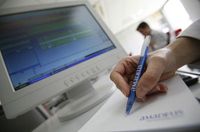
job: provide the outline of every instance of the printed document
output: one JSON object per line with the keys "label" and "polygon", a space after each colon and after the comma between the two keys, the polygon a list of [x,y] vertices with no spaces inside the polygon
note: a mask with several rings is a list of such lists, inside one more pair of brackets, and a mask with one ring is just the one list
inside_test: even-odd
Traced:
{"label": "printed document", "polygon": [[167,128],[176,129],[183,129],[191,127],[200,126],[200,105],[194,97],[192,93],[184,83],[179,76],[176,76],[164,82],[168,87],[167,93],[155,95],[149,98],[145,103],[137,102],[133,105],[132,111],[130,115],[125,115],[125,111],[127,99],[118,89],[97,112],[79,131],[80,132],[113,131],[141,131],[158,130],[169,129]]}

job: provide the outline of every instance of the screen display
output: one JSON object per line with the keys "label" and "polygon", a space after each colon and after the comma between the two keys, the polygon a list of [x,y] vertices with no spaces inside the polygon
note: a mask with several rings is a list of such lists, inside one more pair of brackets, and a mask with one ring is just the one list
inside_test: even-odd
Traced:
{"label": "screen display", "polygon": [[79,6],[75,6],[58,8],[36,11],[4,16],[0,16],[0,49],[11,81],[15,91],[53,75],[73,66],[80,63],[104,53],[109,51],[115,48],[112,42],[92,15],[84,4]]}

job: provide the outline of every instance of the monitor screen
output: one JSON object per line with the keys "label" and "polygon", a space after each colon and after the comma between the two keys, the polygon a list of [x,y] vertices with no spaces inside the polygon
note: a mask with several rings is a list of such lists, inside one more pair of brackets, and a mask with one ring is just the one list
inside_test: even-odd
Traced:
{"label": "monitor screen", "polygon": [[80,5],[78,6],[74,6],[50,9],[35,11],[31,11],[23,13],[15,14],[7,16],[5,15],[0,17],[0,48],[3,59],[9,76],[14,89],[14,91],[24,88],[27,86],[51,76],[75,65],[88,60],[94,57],[109,51],[116,48],[113,43],[109,38],[93,16],[85,5]]}

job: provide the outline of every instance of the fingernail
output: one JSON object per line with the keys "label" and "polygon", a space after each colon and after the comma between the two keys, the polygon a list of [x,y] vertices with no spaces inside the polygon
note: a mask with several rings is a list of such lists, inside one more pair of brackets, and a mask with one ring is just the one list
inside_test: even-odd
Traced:
{"label": "fingernail", "polygon": [[156,88],[158,91],[162,91],[164,89],[160,89],[162,88],[158,85],[157,87],[156,85]]}
{"label": "fingernail", "polygon": [[166,92],[168,89],[166,86],[162,85],[160,85],[160,91]]}

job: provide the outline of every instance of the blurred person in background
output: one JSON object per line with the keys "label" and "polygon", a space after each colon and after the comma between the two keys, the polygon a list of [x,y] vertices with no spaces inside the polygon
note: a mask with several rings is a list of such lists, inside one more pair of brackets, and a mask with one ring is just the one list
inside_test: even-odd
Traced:
{"label": "blurred person in background", "polygon": [[169,35],[168,37],[167,33],[165,33],[151,29],[151,28],[146,22],[142,22],[138,25],[137,30],[138,31],[145,37],[148,35],[152,36],[151,37],[150,47],[150,51],[154,51],[162,48],[166,46],[169,42]]}

